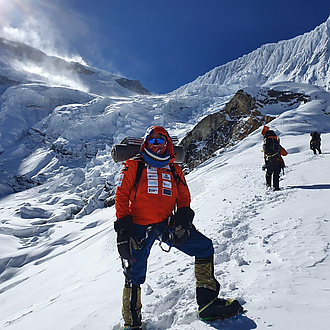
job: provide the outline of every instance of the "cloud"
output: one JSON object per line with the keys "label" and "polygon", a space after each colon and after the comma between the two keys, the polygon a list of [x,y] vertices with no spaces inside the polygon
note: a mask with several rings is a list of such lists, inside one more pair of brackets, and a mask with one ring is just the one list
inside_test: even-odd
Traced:
{"label": "cloud", "polygon": [[49,1],[25,0],[0,0],[0,34],[3,38],[24,43],[40,50],[44,52],[48,55],[56,56],[68,60],[72,60],[85,64],[85,62],[79,54],[80,42],[87,41],[90,37],[91,32],[88,25],[85,22],[85,18],[79,14],[74,12],[64,4],[58,5],[49,3]]}
{"label": "cloud", "polygon": [[[64,5],[56,5],[51,3],[47,0],[0,0],[0,36],[11,41],[20,42],[42,51],[49,56],[53,56],[61,58],[68,61],[74,61],[85,65],[86,63],[79,54],[79,46],[89,44],[88,41],[91,37],[91,33],[88,25],[84,23],[84,17],[77,13],[75,13]],[[60,62],[53,62],[50,57],[44,57],[36,62],[28,57],[20,61],[11,60],[10,64],[14,69],[27,75],[27,77],[33,77],[53,86],[64,86],[83,91],[88,92],[88,88],[83,84],[79,77],[64,64],[61,67]],[[63,0],[56,0],[57,4]]]}

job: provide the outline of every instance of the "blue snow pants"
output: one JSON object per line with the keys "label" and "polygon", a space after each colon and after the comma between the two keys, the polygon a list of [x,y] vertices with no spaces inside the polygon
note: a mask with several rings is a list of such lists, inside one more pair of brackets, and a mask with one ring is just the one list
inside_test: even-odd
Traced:
{"label": "blue snow pants", "polygon": [[[152,230],[149,226],[134,224],[133,228],[135,236],[138,242],[142,242],[138,250],[133,250],[133,254],[130,263],[129,272],[125,274],[126,278],[134,285],[140,285],[145,282],[147,269],[147,262],[151,248],[155,240],[159,240],[160,236],[165,233],[168,228],[168,220],[152,225]],[[193,227],[187,241],[182,245],[174,247],[188,255],[197,258],[206,258],[211,257],[214,253],[213,242]],[[171,244],[165,242],[169,245]]]}

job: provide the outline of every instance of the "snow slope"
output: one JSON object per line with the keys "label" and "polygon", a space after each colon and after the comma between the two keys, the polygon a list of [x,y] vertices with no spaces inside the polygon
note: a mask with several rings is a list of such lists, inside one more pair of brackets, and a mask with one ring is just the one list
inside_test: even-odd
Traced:
{"label": "snow slope", "polygon": [[[330,263],[329,258],[330,225],[330,212],[327,206],[330,196],[330,139],[329,94],[312,86],[296,84],[292,87],[311,95],[312,101],[282,113],[271,125],[279,134],[282,144],[288,151],[286,172],[280,183],[282,191],[266,191],[262,169],[261,134],[257,131],[232,148],[201,165],[186,177],[192,194],[192,206],[196,213],[195,226],[212,239],[215,247],[215,273],[221,284],[220,296],[237,297],[248,311],[245,316],[232,320],[204,323],[196,318],[193,259],[173,249],[168,255],[155,244],[150,257],[147,280],[143,287],[143,315],[146,329],[288,329],[326,329],[330,315],[329,286]],[[9,330],[22,329],[118,329],[121,321],[121,293],[124,282],[115,243],[115,234],[113,228],[114,208],[97,209],[90,214],[63,221],[51,221],[49,217],[55,204],[59,213],[68,205],[76,203],[66,191],[48,192],[47,184],[3,198],[0,203],[2,217],[0,230],[1,266],[0,302],[1,306],[0,328]],[[322,155],[313,155],[309,148],[309,133],[315,129],[322,131]],[[62,176],[57,181],[60,188]],[[99,176],[96,170],[91,176]]]}

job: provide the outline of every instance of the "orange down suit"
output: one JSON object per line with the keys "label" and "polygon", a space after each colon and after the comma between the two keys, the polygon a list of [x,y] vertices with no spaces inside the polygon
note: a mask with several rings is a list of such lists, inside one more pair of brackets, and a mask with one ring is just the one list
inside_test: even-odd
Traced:
{"label": "orange down suit", "polygon": [[117,220],[131,214],[134,223],[142,225],[147,225],[161,222],[169,217],[175,208],[190,207],[190,203],[191,199],[189,190],[185,180],[184,175],[179,165],[173,164],[175,168],[175,172],[185,184],[176,181],[169,166],[161,168],[157,168],[147,165],[143,170],[139,183],[135,184],[138,162],[137,160],[130,159],[123,163],[124,167],[120,174],[117,186],[115,202]]}

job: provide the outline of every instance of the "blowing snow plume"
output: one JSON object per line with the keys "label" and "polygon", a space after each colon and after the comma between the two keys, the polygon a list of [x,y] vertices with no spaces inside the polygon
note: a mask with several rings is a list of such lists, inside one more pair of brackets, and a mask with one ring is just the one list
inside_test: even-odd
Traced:
{"label": "blowing snow plume", "polygon": [[[83,66],[87,64],[76,52],[74,40],[79,40],[90,33],[88,28],[77,15],[74,15],[70,10],[46,3],[46,2],[30,0],[0,0],[0,36],[7,40],[22,43],[32,47],[49,56],[41,56],[32,51],[32,54],[27,54],[18,61],[7,63],[16,70],[25,72],[27,76],[31,75],[53,86],[63,86],[84,91],[88,91],[76,75],[76,70],[67,70],[71,62],[75,62]],[[55,57],[67,61],[65,62],[53,58]]]}

